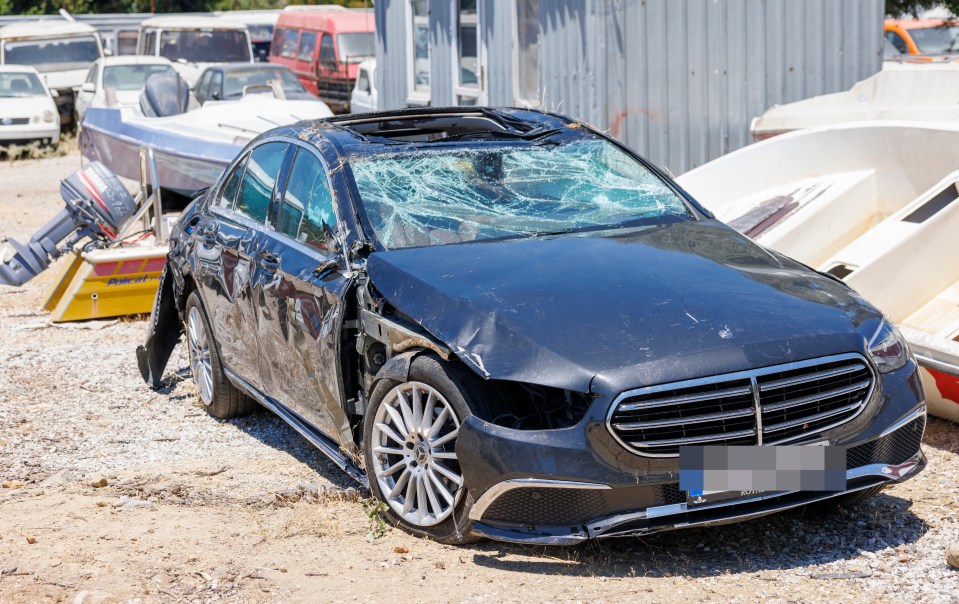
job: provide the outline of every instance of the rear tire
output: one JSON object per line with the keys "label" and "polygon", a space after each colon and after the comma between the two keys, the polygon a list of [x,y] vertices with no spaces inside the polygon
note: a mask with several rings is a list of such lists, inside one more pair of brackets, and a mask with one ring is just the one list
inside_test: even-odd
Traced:
{"label": "rear tire", "polygon": [[217,345],[198,292],[194,290],[189,296],[185,308],[185,331],[190,358],[191,371],[201,400],[207,413],[215,418],[224,419],[250,414],[255,408],[255,401],[234,386],[224,372]]}
{"label": "rear tire", "polygon": [[431,355],[424,354],[413,359],[406,383],[385,379],[378,381],[370,397],[370,405],[364,419],[363,453],[371,490],[374,496],[386,504],[386,520],[412,534],[455,546],[479,540],[471,531],[473,522],[468,518],[474,499],[465,486],[455,453],[456,432],[468,416],[491,408],[490,398],[477,377],[463,367],[443,362]]}

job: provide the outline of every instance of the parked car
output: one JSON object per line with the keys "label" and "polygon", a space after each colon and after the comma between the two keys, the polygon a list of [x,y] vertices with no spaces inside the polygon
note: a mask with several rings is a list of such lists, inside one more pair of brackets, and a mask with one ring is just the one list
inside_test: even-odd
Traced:
{"label": "parked car", "polygon": [[[893,325],[843,283],[766,249],[717,220],[659,170],[608,136],[555,114],[513,109],[427,108],[316,120],[277,128],[254,139],[208,191],[193,201],[172,229],[171,249],[146,344],[137,351],[141,373],[155,388],[185,324],[191,369],[204,407],[214,417],[240,416],[260,404],[277,413],[384,501],[388,519],[407,530],[449,544],[480,537],[551,545],[750,518],[817,501],[857,501],[916,474],[926,463],[920,448],[926,410],[915,361]],[[683,445],[779,445],[843,446],[845,489],[685,494],[677,484]]]}
{"label": "parked car", "polygon": [[282,66],[265,63],[237,63],[210,67],[201,74],[195,89],[196,98],[201,104],[211,100],[237,100],[249,91],[255,93],[272,93],[273,82],[277,82],[282,90],[285,98],[292,100],[318,100],[316,96],[309,93],[290,70]]}
{"label": "parked car", "polygon": [[296,74],[308,91],[318,96],[336,112],[348,112],[350,97],[361,61],[375,56],[374,41],[374,15],[368,10],[334,10],[312,6],[310,10],[283,10],[278,19],[271,48],[270,62],[287,66]]}
{"label": "parked car", "polygon": [[913,54],[934,55],[959,53],[959,42],[957,38],[959,34],[959,21],[939,19],[887,19],[884,24],[884,34],[887,41],[901,54]]}
{"label": "parked car", "polygon": [[0,28],[0,64],[30,65],[40,73],[46,87],[57,92],[56,102],[62,125],[72,125],[74,116],[74,89],[82,84],[91,64],[104,56],[99,36],[92,26],[80,23],[55,21],[25,21]]}
{"label": "parked car", "polygon": [[0,146],[28,143],[38,141],[45,145],[55,147],[59,144],[60,130],[60,121],[54,97],[56,93],[50,90],[42,83],[38,73],[32,66],[4,65],[0,69]]}
{"label": "parked car", "polygon": [[75,109],[77,123],[81,121],[84,113],[88,107],[138,107],[140,93],[147,79],[156,74],[171,73],[175,71],[170,61],[162,57],[138,56],[118,56],[99,59],[91,67],[84,82],[76,93]]}
{"label": "parked car", "polygon": [[375,59],[366,59],[359,66],[358,73],[350,99],[350,113],[361,113],[372,112],[376,110],[377,100],[377,95],[375,83]]}
{"label": "parked car", "polygon": [[179,73],[193,88],[202,72],[207,68],[216,64],[240,62],[252,63],[253,59],[249,34],[244,24],[216,17],[176,16],[163,16],[145,20],[141,26],[137,54],[164,57],[172,62]]}

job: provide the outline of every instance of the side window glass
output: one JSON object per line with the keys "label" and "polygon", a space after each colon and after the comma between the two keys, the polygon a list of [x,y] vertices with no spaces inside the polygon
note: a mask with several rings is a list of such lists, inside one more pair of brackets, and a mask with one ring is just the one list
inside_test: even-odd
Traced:
{"label": "side window glass", "polygon": [[366,93],[370,93],[370,88],[369,77],[367,71],[361,69],[358,76],[357,81],[357,87],[361,92]]}
{"label": "side window glass", "polygon": [[314,58],[316,43],[316,32],[303,32],[300,37],[297,59],[300,61],[312,62]]}
{"label": "side window glass", "polygon": [[222,97],[221,91],[223,78],[222,72],[216,70],[211,77],[210,87],[208,93],[208,97],[215,99],[221,99]]}
{"label": "side window glass", "polygon": [[220,197],[217,203],[218,207],[228,210],[232,209],[238,193],[246,162],[245,156],[241,161],[237,163],[233,171],[230,175],[226,183],[220,192]]}
{"label": "side window glass", "polygon": [[320,54],[320,62],[328,69],[336,69],[336,58],[334,49],[332,36],[328,34],[324,34],[321,41]]}
{"label": "side window glass", "polygon": [[281,56],[287,58],[294,58],[295,56],[299,34],[299,30],[285,30],[281,52]]}
{"label": "side window glass", "polygon": [[295,157],[280,210],[278,222],[278,231],[298,241],[323,252],[330,252],[323,224],[332,230],[336,224],[332,193],[328,183],[326,171],[321,161],[307,150],[299,148]]}
{"label": "side window glass", "polygon": [[277,28],[274,33],[271,45],[271,52],[270,50],[272,56],[279,56],[281,51],[284,37],[284,29],[280,28]]}
{"label": "side window glass", "polygon": [[236,204],[236,212],[258,223],[265,223],[274,186],[285,155],[288,148],[288,143],[273,142],[264,144],[254,149],[250,155],[240,188],[239,197]]}
{"label": "side window glass", "polygon": [[211,75],[211,71],[205,71],[202,75],[199,81],[196,86],[196,95],[201,99],[205,99],[208,94],[208,87]]}
{"label": "side window glass", "polygon": [[904,40],[896,33],[891,31],[887,31],[886,36],[887,40],[896,48],[896,50],[902,54],[908,54],[908,48]]}

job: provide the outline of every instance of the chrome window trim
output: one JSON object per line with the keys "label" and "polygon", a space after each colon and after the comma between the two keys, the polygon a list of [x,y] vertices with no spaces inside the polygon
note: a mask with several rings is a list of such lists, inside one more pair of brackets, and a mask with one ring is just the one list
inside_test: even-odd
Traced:
{"label": "chrome window trim", "polygon": [[821,433],[851,421],[858,417],[873,398],[878,390],[879,379],[872,363],[859,353],[844,353],[754,369],[649,386],[625,391],[616,396],[608,410],[605,423],[609,434],[626,450],[641,457],[654,458],[679,458],[679,453],[655,453],[643,452],[624,441],[613,429],[613,417],[623,399],[669,390],[702,386],[722,382],[741,380],[749,380],[753,393],[753,402],[758,445],[784,444],[808,438],[810,434],[801,434],[779,440],[765,441],[762,432],[762,409],[759,398],[760,388],[757,378],[766,375],[785,371],[789,371],[829,363],[845,361],[857,361],[862,363],[870,374],[871,380],[870,387],[856,411],[848,417],[817,429],[816,433]]}

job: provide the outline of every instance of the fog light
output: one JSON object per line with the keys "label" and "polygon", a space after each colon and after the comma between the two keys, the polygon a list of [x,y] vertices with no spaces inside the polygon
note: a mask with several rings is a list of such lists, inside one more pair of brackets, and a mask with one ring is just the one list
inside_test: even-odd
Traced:
{"label": "fog light", "polygon": [[42,115],[42,118],[44,122],[53,122],[55,117],[54,112],[49,110],[45,110]]}

